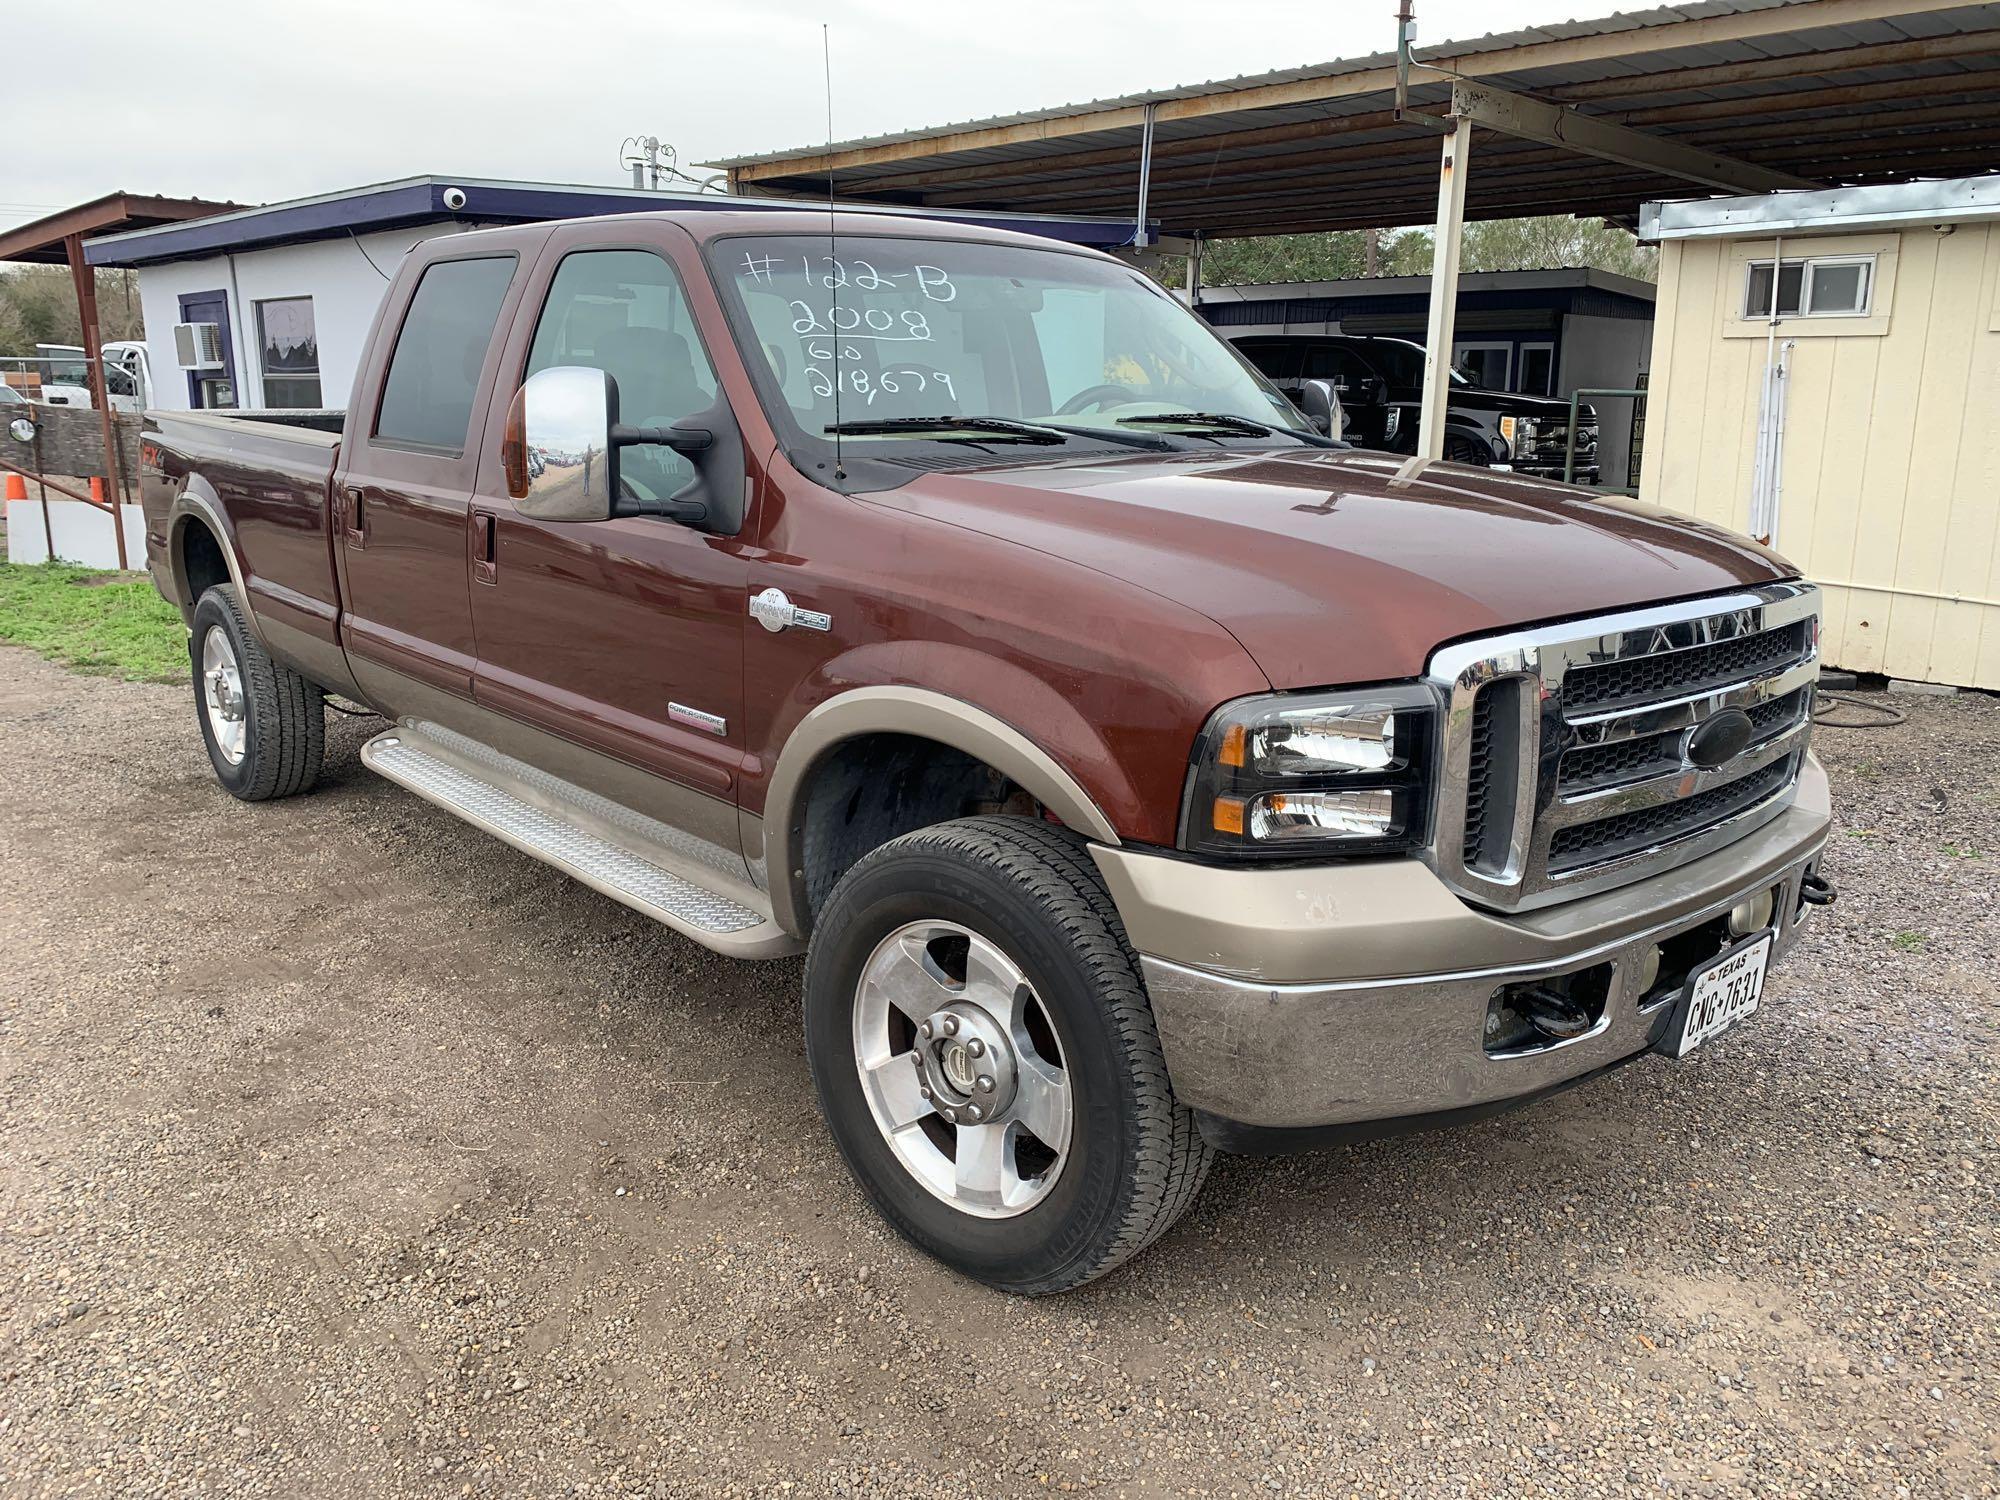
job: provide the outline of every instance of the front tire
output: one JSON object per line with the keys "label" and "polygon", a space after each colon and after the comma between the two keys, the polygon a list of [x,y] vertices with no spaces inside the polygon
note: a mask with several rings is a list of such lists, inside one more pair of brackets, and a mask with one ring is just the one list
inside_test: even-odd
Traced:
{"label": "front tire", "polygon": [[195,610],[189,649],[197,718],[215,775],[223,787],[240,800],[258,801],[293,795],[311,789],[323,766],[325,717],[322,689],[299,674],[273,660],[248,627],[233,585],[221,584],[204,591]]}
{"label": "front tire", "polygon": [[1044,822],[983,816],[929,827],[894,840],[865,856],[838,882],[815,928],[804,985],[807,1051],[819,1099],[844,1158],[879,1211],[906,1238],[956,1270],[1004,1291],[1036,1295],[1066,1290],[1111,1270],[1161,1236],[1195,1200],[1211,1158],[1190,1112],[1174,1100],[1136,959],[1081,840]]}

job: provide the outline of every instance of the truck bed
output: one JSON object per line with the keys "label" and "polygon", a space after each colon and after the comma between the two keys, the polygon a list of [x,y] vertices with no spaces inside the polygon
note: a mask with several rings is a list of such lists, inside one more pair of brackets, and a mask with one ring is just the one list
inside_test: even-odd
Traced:
{"label": "truck bed", "polygon": [[330,494],[340,446],[342,413],[335,411],[152,411],[146,414],[149,482],[156,465],[164,484],[145,484],[149,560],[157,577],[172,564],[169,549],[186,523],[172,516],[176,495],[185,489],[180,511],[211,507],[227,520],[227,528],[210,526],[231,536],[246,600],[273,652],[329,686],[346,687],[347,673],[338,638],[339,595],[331,533]]}

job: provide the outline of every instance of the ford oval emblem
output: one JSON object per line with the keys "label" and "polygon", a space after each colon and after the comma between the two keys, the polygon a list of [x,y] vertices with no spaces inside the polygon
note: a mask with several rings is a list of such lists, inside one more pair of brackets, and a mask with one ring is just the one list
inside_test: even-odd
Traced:
{"label": "ford oval emblem", "polygon": [[1689,734],[1685,749],[1686,759],[1695,766],[1704,769],[1715,769],[1726,764],[1742,753],[1754,735],[1755,727],[1749,715],[1741,709],[1732,707],[1720,710],[1695,727]]}

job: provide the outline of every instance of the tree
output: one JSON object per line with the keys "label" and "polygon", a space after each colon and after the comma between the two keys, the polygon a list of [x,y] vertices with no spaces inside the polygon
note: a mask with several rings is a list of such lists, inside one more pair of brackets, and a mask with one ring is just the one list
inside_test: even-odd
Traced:
{"label": "tree", "polygon": [[[69,271],[64,267],[22,266],[0,272],[0,355],[33,357],[36,343],[81,344],[81,320]],[[100,269],[95,273],[101,337],[106,340],[141,338],[143,330],[138,301],[127,272]]]}
{"label": "tree", "polygon": [[[1591,267],[1646,280],[1657,277],[1657,250],[1639,245],[1630,234],[1603,221],[1562,216],[1475,222],[1465,226],[1461,247],[1461,270],[1472,271]],[[1207,285],[1355,279],[1366,275],[1366,232],[1358,230],[1211,241],[1204,249],[1202,280]],[[1433,233],[1421,227],[1377,231],[1378,276],[1427,275],[1433,265]],[[1186,264],[1184,257],[1164,256],[1155,274],[1167,286],[1185,286]]]}
{"label": "tree", "polygon": [[1465,225],[1461,246],[1461,268],[1469,272],[1523,269],[1593,268],[1648,281],[1657,279],[1657,248],[1639,245],[1631,234],[1602,220],[1560,215],[1485,221]]}

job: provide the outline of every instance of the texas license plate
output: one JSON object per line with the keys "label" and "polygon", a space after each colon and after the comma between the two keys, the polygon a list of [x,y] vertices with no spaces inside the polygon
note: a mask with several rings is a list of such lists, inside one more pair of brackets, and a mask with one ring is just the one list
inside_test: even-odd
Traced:
{"label": "texas license plate", "polygon": [[1671,1048],[1672,1055],[1683,1058],[1757,1010],[1774,936],[1768,931],[1726,953],[1691,978],[1680,1035]]}

